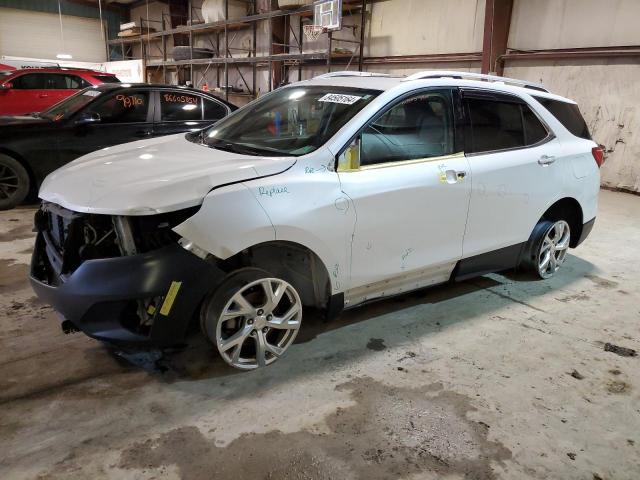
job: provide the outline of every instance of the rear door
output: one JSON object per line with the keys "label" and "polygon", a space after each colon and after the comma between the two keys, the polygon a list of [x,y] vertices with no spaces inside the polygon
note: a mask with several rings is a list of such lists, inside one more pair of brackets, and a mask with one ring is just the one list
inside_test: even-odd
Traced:
{"label": "rear door", "polygon": [[81,89],[91,86],[91,84],[77,75],[66,73],[47,73],[46,78],[47,93],[51,106],[66,98]]}
{"label": "rear door", "polygon": [[161,136],[171,134],[198,130],[210,125],[227,115],[229,109],[222,103],[188,91],[175,90],[160,90],[156,92],[158,109],[155,117],[154,136]]}
{"label": "rear door", "polygon": [[563,184],[568,165],[561,161],[562,155],[562,146],[547,125],[523,99],[515,95],[475,89],[463,89],[462,93],[468,122],[465,138],[465,153],[468,159],[473,181],[468,218],[463,245],[463,253],[465,258],[526,242],[540,216],[563,189]]}

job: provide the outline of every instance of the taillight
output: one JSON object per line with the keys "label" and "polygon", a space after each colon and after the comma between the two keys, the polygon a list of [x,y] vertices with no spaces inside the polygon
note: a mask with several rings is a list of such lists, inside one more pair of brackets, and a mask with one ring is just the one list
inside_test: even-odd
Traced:
{"label": "taillight", "polygon": [[596,163],[598,166],[600,168],[604,162],[605,158],[604,157],[604,151],[602,147],[598,146],[592,148],[592,154]]}

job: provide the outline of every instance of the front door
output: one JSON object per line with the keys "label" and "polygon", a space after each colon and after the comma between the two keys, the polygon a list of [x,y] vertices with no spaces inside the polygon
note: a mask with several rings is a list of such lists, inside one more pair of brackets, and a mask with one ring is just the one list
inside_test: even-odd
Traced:
{"label": "front door", "polygon": [[43,111],[55,102],[50,97],[50,91],[47,84],[47,78],[46,74],[40,73],[27,73],[16,77],[9,81],[11,88],[3,91],[0,100],[0,114],[5,115],[19,115]]}
{"label": "front door", "polygon": [[462,245],[468,209],[471,184],[467,159],[459,149],[460,143],[455,137],[453,93],[450,89],[428,89],[405,97],[373,119],[352,144],[339,156],[338,169],[342,189],[353,201],[357,218],[353,235],[350,291],[344,296],[347,304],[355,304],[368,299],[396,293],[448,280],[456,262],[462,257]]}
{"label": "front door", "polygon": [[[69,130],[60,146],[59,153],[62,164],[93,151],[119,144],[144,139],[151,138],[153,129],[151,101],[151,92],[147,90],[120,90],[105,95],[76,114],[67,127]],[[73,120],[93,116],[96,121],[88,123],[75,123]]]}

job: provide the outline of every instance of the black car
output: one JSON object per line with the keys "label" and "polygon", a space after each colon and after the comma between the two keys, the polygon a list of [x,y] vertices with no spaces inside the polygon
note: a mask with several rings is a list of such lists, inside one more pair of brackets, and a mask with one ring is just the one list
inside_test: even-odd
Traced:
{"label": "black car", "polygon": [[24,200],[29,193],[36,190],[47,174],[67,163],[90,152],[113,145],[159,136],[202,129],[231,113],[236,107],[208,93],[184,87],[146,84],[104,84],[82,90],[45,111],[27,116],[11,117],[0,117],[0,210],[12,208]]}

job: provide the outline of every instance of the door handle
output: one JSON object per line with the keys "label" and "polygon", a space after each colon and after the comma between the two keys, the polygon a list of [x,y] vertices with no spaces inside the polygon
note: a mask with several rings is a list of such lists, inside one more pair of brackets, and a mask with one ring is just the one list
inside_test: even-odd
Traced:
{"label": "door handle", "polygon": [[445,171],[441,178],[442,183],[454,184],[459,182],[463,180],[466,176],[466,171],[456,171],[451,169]]}
{"label": "door handle", "polygon": [[556,158],[555,156],[546,155],[542,155],[538,160],[538,163],[543,166],[549,165],[555,162]]}

